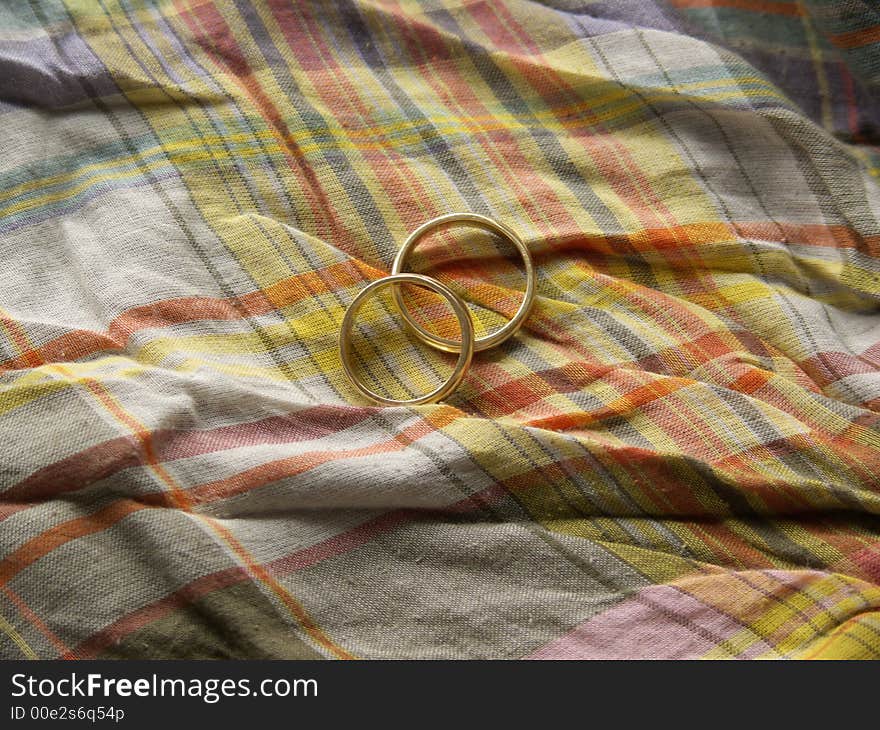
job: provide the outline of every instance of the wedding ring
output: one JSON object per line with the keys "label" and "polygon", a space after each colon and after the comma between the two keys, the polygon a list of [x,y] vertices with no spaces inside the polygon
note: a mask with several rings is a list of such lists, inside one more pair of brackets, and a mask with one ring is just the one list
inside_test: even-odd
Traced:
{"label": "wedding ring", "polygon": [[[435,229],[456,224],[471,225],[497,234],[514,245],[523,259],[526,278],[526,287],[522,301],[513,318],[494,333],[478,338],[473,344],[474,352],[484,351],[504,342],[518,331],[529,314],[534,300],[536,287],[536,275],[530,254],[526,246],[516,233],[507,226],[482,215],[471,213],[453,213],[440,216],[425,223],[413,231],[403,244],[395,257],[391,271],[392,275],[400,275],[406,267],[407,258],[418,243],[424,236]],[[416,321],[406,307],[399,287],[395,287],[392,293],[394,303],[407,325],[416,336],[425,343],[439,350],[456,353],[467,347],[466,343],[449,339],[429,332]],[[466,330],[462,326],[462,334]]]}
{"label": "wedding ring", "polygon": [[[473,356],[475,336],[470,313],[467,307],[457,295],[445,285],[429,277],[413,273],[398,273],[372,282],[359,292],[344,315],[339,336],[339,351],[344,371],[354,386],[366,397],[378,403],[391,406],[414,405],[437,402],[452,392],[461,381],[470,365]],[[352,360],[352,347],[351,334],[357,314],[367,298],[382,288],[389,286],[393,287],[393,294],[397,294],[401,284],[412,284],[431,290],[445,298],[451,307],[459,323],[461,334],[461,342],[455,342],[459,358],[449,378],[430,394],[406,400],[389,399],[370,390],[356,375]]]}

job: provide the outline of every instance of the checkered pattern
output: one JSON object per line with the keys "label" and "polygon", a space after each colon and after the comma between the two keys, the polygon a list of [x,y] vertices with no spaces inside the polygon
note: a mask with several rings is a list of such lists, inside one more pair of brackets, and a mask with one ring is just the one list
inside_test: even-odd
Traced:
{"label": "checkered pattern", "polygon": [[[880,14],[869,0],[546,0],[227,0],[29,0],[0,6],[0,657],[548,658],[867,658],[880,656],[880,160]],[[523,331],[499,348],[479,355],[462,386],[445,404],[376,409],[359,398],[342,373],[335,342],[344,310],[366,282],[385,275],[405,234],[436,214],[468,210],[504,221],[526,240],[539,271],[537,304]],[[474,307],[482,328],[515,312],[523,280],[515,261],[487,250],[484,257],[449,256],[440,267]],[[422,391],[442,378],[444,362],[419,345],[371,338],[358,350],[375,384],[400,392]],[[396,326],[388,308],[363,320],[361,333]],[[442,325],[448,313],[428,307],[422,314]]]}

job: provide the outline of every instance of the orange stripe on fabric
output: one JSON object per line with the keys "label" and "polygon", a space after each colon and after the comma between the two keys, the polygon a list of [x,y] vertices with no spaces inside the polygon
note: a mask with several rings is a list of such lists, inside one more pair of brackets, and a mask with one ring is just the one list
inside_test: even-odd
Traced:
{"label": "orange stripe on fabric", "polygon": [[[290,47],[296,50],[294,56],[302,65],[317,66],[318,61],[332,73],[338,88],[332,89],[329,84],[318,84],[315,88],[317,95],[330,108],[343,103],[367,128],[376,123],[369,106],[361,100],[356,86],[351,83],[350,76],[340,66],[337,56],[321,42],[321,24],[308,14],[306,4],[296,6],[299,18],[293,15],[294,5],[285,2],[275,3],[270,1],[268,5],[276,20],[279,29]],[[413,228],[427,218],[434,217],[440,212],[432,202],[430,192],[419,182],[419,177],[405,173],[407,165],[407,159],[390,145],[371,153],[367,152],[362,156],[381,183],[389,189],[403,191],[404,195],[390,195],[389,201],[408,228]]]}
{"label": "orange stripe on fabric", "polygon": [[[314,406],[299,409],[289,414],[206,429],[157,429],[152,431],[154,444],[163,463],[249,446],[299,443],[339,433],[370,418],[370,409],[362,407]],[[42,500],[64,498],[63,495],[83,489],[122,470],[143,465],[142,452],[137,449],[137,441],[132,435],[124,435],[99,442],[39,469],[17,483],[10,486],[0,495],[0,521]]]}
{"label": "orange stripe on fabric", "polygon": [[272,461],[223,479],[201,485],[192,489],[191,493],[196,502],[200,504],[226,498],[273,482],[285,477],[303,473],[330,461],[363,457],[396,451],[402,449],[436,430],[441,429],[458,418],[461,414],[456,409],[444,408],[427,415],[416,424],[402,431],[391,439],[368,447],[363,447],[342,451],[318,451]]}
{"label": "orange stripe on fabric", "polygon": [[880,42],[880,25],[876,25],[871,27],[855,30],[840,34],[830,36],[830,41],[839,48],[844,49],[856,49],[872,43]]}
{"label": "orange stripe on fabric", "polygon": [[284,156],[290,168],[300,181],[300,195],[306,198],[311,210],[316,234],[342,248],[351,238],[350,233],[342,223],[335,207],[322,186],[312,166],[306,161],[306,157],[277,107],[263,90],[259,80],[238,45],[235,34],[217,9],[211,4],[200,4],[187,10],[181,0],[174,0],[180,16],[189,27],[195,40],[217,66],[224,70],[244,92],[265,120],[280,146],[289,150]]}
{"label": "orange stripe on fabric", "polygon": [[[555,88],[573,100],[580,100],[580,95],[559,74],[552,71],[554,65],[547,61],[540,48],[525,31],[506,7],[502,5],[479,3],[470,7],[471,14],[490,38],[505,40],[520,51],[525,51],[536,60],[537,64],[526,63],[517,58],[512,59],[520,72],[544,99]],[[593,142],[613,150],[621,164],[628,172],[632,180],[619,180],[618,184],[631,193],[624,197],[645,225],[655,221],[664,223],[673,230],[677,222],[671,212],[657,195],[625,146],[614,135],[610,135],[594,114],[586,113],[585,118],[601,133],[597,135],[581,136],[587,149]],[[600,155],[594,158],[598,167],[604,165],[604,174],[607,180],[615,180],[614,167],[609,161],[605,164],[605,155]],[[641,199],[647,206],[636,205],[635,197]],[[548,108],[552,110],[553,106],[548,100]],[[514,36],[514,31],[519,37],[518,42]]]}
{"label": "orange stripe on fabric", "polygon": [[151,431],[145,427],[125,410],[99,381],[92,378],[78,378],[66,368],[59,364],[55,364],[51,367],[72,380],[76,380],[84,385],[118,421],[128,428],[139,442],[147,464],[170,489],[172,501],[178,508],[189,511],[191,506],[185,490],[181,488],[162,465],[156,454],[153,444],[153,436]]}
{"label": "orange stripe on fabric", "polygon": [[721,7],[747,11],[764,14],[771,14],[795,17],[800,17],[805,14],[799,3],[768,0],[669,0],[672,6],[682,9],[692,9]]}
{"label": "orange stripe on fabric", "polygon": [[349,660],[356,658],[353,654],[337,644],[325,633],[311,617],[302,605],[258,562],[253,557],[235,538],[230,531],[217,521],[203,516],[205,520],[219,534],[246,566],[246,571],[268,587],[273,593],[291,612],[310,636],[315,641],[338,658]]}
{"label": "orange stripe on fabric", "polygon": [[[247,576],[241,568],[233,568],[202,576],[167,596],[124,616],[87,639],[76,648],[76,656],[92,658],[105,648],[119,642],[127,635],[212,592],[245,581]],[[401,509],[383,514],[344,532],[307,547],[277,558],[266,564],[268,571],[283,575],[287,575],[361,546],[377,535],[409,523],[432,518],[438,512],[426,509],[414,510]],[[440,513],[447,517],[449,513],[464,514],[496,502],[508,494],[503,488],[493,485],[448,507]]]}
{"label": "orange stripe on fabric", "polygon": [[28,605],[20,596],[7,585],[3,584],[0,588],[9,600],[13,603],[24,618],[40,631],[59,652],[66,653],[70,651],[68,647]]}
{"label": "orange stripe on fabric", "polygon": [[[284,602],[314,640],[336,655],[340,658],[353,658],[346,650],[333,643],[306,613],[304,608],[276,581],[263,570],[230,532],[217,521],[206,516],[199,517],[215,531],[242,561],[250,572]],[[157,459],[152,443],[152,433],[123,409],[100,383],[92,379],[86,378],[81,380],[106,408],[132,432],[140,442],[147,462],[154,472],[170,489],[170,496],[174,505],[183,511],[191,513],[192,503],[189,496],[170,475]],[[60,365],[54,365],[56,369],[70,377],[70,373]],[[0,571],[0,583],[4,583],[3,575]],[[122,513],[113,523],[126,515]],[[308,621],[301,621],[304,615]]]}
{"label": "orange stripe on fabric", "polygon": [[204,595],[216,590],[243,582],[248,579],[247,573],[242,567],[235,567],[204,576],[157,601],[134,611],[117,620],[97,633],[92,635],[73,650],[60,657],[66,659],[82,658],[87,659],[94,658],[101,650],[114,643],[118,643],[127,635],[150,623],[159,619],[176,609],[195,602]]}
{"label": "orange stripe on fabric", "polygon": [[[191,297],[163,300],[128,310],[113,320],[106,331],[74,330],[39,347],[25,346],[22,354],[0,364],[0,371],[34,367],[48,362],[73,361],[103,350],[123,350],[130,335],[140,330],[210,319],[229,321],[262,314],[291,305],[317,293],[346,288],[364,279],[372,280],[387,273],[359,261],[352,260],[332,265],[321,271],[298,274],[258,291],[230,299],[206,297]],[[739,234],[752,238],[776,240],[777,227],[760,223],[737,223],[736,227],[722,223],[705,222],[660,228],[644,229],[628,234],[600,234],[584,232],[558,237],[552,244],[552,252],[583,248],[586,244],[592,250],[613,255],[621,245],[628,245],[639,251],[663,250],[671,262],[695,246],[735,241]],[[861,236],[849,227],[837,225],[803,225],[782,223],[788,243],[817,247],[865,249],[866,256],[880,256],[880,236]],[[8,324],[18,324],[15,320],[7,317],[0,320]],[[681,244],[684,237],[690,244]]]}
{"label": "orange stripe on fabric", "polygon": [[[90,515],[63,523],[26,542],[0,562],[0,585],[4,585],[18,573],[65,543],[111,527],[130,514],[149,508],[148,504],[126,500],[115,502],[106,508]],[[206,520],[230,546],[245,564],[244,569],[266,585],[292,612],[315,641],[340,658],[348,659],[355,658],[349,652],[333,643],[308,615],[304,609],[264,568],[254,561],[252,557],[235,539],[228,530],[212,520]],[[65,646],[65,653],[70,652]]]}
{"label": "orange stripe on fabric", "polygon": [[35,348],[27,333],[19,321],[13,317],[4,309],[0,308],[0,324],[7,332],[10,340],[15,347],[25,363],[25,367],[36,367],[44,363],[42,360],[35,352]]}
{"label": "orange stripe on fabric", "polygon": [[261,290],[230,298],[204,297],[184,297],[158,301],[127,310],[112,320],[106,331],[74,330],[1,364],[0,371],[32,367],[48,362],[70,361],[85,357],[99,351],[124,349],[131,335],[145,329],[169,327],[178,324],[207,320],[232,321],[265,314],[291,305],[322,293],[348,288],[366,278],[378,278],[385,273],[354,261],[347,261],[332,265],[322,270],[305,272],[280,281]]}
{"label": "orange stripe on fabric", "polygon": [[[276,461],[223,480],[203,485],[190,491],[200,504],[225,498],[335,459],[356,457],[398,450],[455,420],[460,412],[445,408],[380,445],[341,452],[318,452]],[[168,494],[158,493],[141,497],[139,502],[116,502],[99,512],[61,524],[30,540],[0,562],[0,585],[4,584],[26,567],[67,542],[108,528],[128,515],[143,509],[167,504]],[[292,597],[262,568],[253,560],[228,531],[210,519],[209,524],[230,542],[230,546],[240,555],[248,557],[247,569],[259,568],[253,574],[267,584],[299,619],[304,616],[303,628],[320,644],[341,658],[355,658],[349,652],[333,643]]]}
{"label": "orange stripe on fabric", "polygon": [[30,342],[21,324],[16,320],[7,316],[2,316],[0,319],[0,324],[7,331],[9,338],[21,354],[16,359],[16,361],[22,361],[20,367],[37,367],[41,365],[45,362]]}
{"label": "orange stripe on fabric", "polygon": [[[491,165],[487,166],[487,174],[494,169],[533,222],[540,223],[544,231],[555,238],[557,227],[577,226],[569,210],[543,175],[535,172],[534,165],[527,159],[515,134],[510,130],[502,127],[491,132],[481,131],[474,132],[474,140],[479,143]],[[418,66],[421,76],[439,98],[443,98],[450,109],[457,110],[459,118],[492,118],[491,112],[465,77],[449,61],[454,58],[449,42],[432,27],[409,20],[405,14],[392,11],[406,45],[406,49],[412,56],[424,60]]]}
{"label": "orange stripe on fabric", "polygon": [[65,522],[48,529],[24,543],[0,561],[0,585],[5,585],[20,572],[32,564],[68,542],[93,533],[109,528],[128,515],[148,507],[144,504],[128,500],[117,500],[107,507],[92,514]]}
{"label": "orange stripe on fabric", "polygon": [[614,400],[605,406],[596,410],[567,414],[562,414],[544,419],[537,419],[531,422],[531,426],[559,431],[563,431],[576,428],[583,428],[591,424],[604,420],[621,416],[680,389],[693,386],[693,381],[674,378],[662,378],[638,387]]}

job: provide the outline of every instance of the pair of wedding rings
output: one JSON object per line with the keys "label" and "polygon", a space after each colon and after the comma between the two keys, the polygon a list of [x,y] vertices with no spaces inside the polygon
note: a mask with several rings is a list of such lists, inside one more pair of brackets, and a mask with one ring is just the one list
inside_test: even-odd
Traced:
{"label": "pair of wedding rings", "polygon": [[[534,300],[536,285],[536,277],[530,253],[518,235],[507,226],[482,215],[470,213],[453,213],[434,218],[414,230],[406,240],[395,257],[390,275],[372,282],[356,296],[344,315],[339,338],[339,350],[344,371],[354,386],[367,398],[384,405],[415,405],[440,401],[454,391],[466,374],[475,353],[498,346],[517,332],[528,316]],[[521,304],[512,319],[494,333],[476,339],[470,312],[460,297],[444,284],[428,276],[405,272],[408,257],[421,239],[434,230],[456,224],[464,224],[480,228],[496,234],[507,240],[517,249],[523,260],[526,278],[526,287]],[[369,297],[384,287],[391,287],[393,301],[406,326],[419,340],[436,349],[460,355],[449,378],[433,391],[425,395],[403,400],[387,398],[369,389],[356,374],[352,359],[352,331],[358,312]],[[432,291],[441,296],[448,302],[459,324],[462,339],[453,340],[429,332],[415,320],[404,303],[401,286],[405,284],[415,285]]]}

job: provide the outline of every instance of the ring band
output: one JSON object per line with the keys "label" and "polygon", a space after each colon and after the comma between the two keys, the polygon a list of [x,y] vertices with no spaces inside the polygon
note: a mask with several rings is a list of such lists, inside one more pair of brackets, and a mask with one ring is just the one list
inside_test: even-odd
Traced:
{"label": "ring band", "polygon": [[[458,296],[444,284],[429,277],[413,273],[398,273],[372,282],[359,292],[344,315],[339,336],[339,351],[344,371],[354,386],[365,396],[378,403],[385,405],[414,405],[437,402],[452,392],[462,380],[473,358],[475,336],[470,314],[466,306]],[[407,400],[399,400],[386,398],[370,390],[356,376],[352,363],[352,353],[351,332],[356,315],[368,297],[378,290],[387,286],[393,286],[393,293],[398,293],[399,285],[408,283],[429,289],[444,297],[449,303],[459,323],[462,337],[458,350],[459,358],[449,378],[436,389],[427,395]]]}
{"label": "ring band", "polygon": [[[435,229],[458,223],[468,224],[498,234],[509,241],[516,247],[523,259],[526,277],[526,287],[522,302],[514,316],[508,323],[492,334],[476,339],[473,346],[474,352],[484,351],[500,344],[516,333],[522,325],[530,312],[534,300],[536,285],[536,278],[533,263],[528,249],[518,235],[507,226],[482,215],[471,213],[453,213],[440,216],[425,223],[414,230],[406,240],[395,257],[391,271],[391,275],[399,275],[405,267],[407,258],[419,241],[429,232]],[[394,302],[407,325],[417,337],[427,344],[439,350],[454,353],[460,352],[464,343],[449,339],[429,332],[416,322],[407,309],[399,287],[395,287],[392,294]]]}

